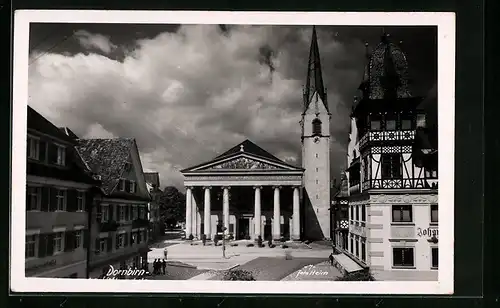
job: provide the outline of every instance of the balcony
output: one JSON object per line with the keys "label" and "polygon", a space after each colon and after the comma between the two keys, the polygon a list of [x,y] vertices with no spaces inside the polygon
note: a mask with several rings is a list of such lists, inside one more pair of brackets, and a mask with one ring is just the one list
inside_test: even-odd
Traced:
{"label": "balcony", "polygon": [[368,132],[363,136],[359,142],[359,146],[360,150],[368,145],[375,144],[383,142],[404,141],[413,141],[415,137],[415,130],[395,130],[391,131],[372,131]]}
{"label": "balcony", "polygon": [[363,190],[374,189],[438,189],[438,179],[410,178],[395,178],[393,179],[378,179],[368,180],[363,182]]}
{"label": "balcony", "polygon": [[120,224],[113,220],[108,220],[110,221],[107,221],[99,223],[99,232],[112,232],[117,230],[120,225]]}

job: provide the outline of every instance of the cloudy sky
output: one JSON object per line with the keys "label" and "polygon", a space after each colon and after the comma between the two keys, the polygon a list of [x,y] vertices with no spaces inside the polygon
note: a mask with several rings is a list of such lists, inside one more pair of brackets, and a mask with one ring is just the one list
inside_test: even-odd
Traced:
{"label": "cloudy sky", "polygon": [[[300,165],[300,116],[302,105],[302,88],[305,83],[309,48],[312,30],[311,26],[122,25],[114,24],[32,24],[30,36],[29,105],[58,126],[67,126],[83,138],[136,137],[141,155],[144,170],[160,172],[161,186],[173,185],[182,188],[182,176],[178,170],[207,161],[247,138],[289,163]],[[331,153],[332,178],[338,177],[345,163],[349,118],[353,97],[361,80],[365,58],[365,41],[372,46],[377,44],[383,31],[390,33],[392,41],[401,42],[409,63],[414,95],[426,95],[435,83],[437,71],[436,29],[432,27],[355,27],[319,26],[317,30],[325,84],[332,116],[331,127],[332,142]]]}

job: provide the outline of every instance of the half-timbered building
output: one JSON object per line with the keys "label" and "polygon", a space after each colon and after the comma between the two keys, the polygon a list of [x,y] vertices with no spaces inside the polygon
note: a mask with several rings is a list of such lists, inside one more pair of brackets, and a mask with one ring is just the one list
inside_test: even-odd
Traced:
{"label": "half-timbered building", "polygon": [[347,189],[335,200],[339,210],[348,209],[347,217],[338,220],[336,247],[361,265],[367,267],[385,277],[413,275],[422,274],[425,280],[431,277],[437,279],[438,255],[438,189],[437,156],[437,131],[429,128],[425,110],[421,106],[424,97],[413,96],[409,88],[408,65],[405,55],[399,46],[391,41],[385,34],[372,53],[367,55],[368,61],[360,88],[361,96],[356,99],[351,116],[351,125],[347,158]]}

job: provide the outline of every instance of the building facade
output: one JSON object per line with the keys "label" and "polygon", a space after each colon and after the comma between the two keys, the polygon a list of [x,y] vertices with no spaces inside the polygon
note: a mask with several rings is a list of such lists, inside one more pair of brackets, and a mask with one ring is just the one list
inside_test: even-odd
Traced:
{"label": "building facade", "polygon": [[28,106],[27,167],[26,210],[25,273],[27,277],[80,278],[87,278],[87,259],[89,239],[88,224],[88,213],[92,199],[92,187],[100,183],[95,181],[75,150],[76,141],[67,135],[72,133],[67,129],[59,129],[34,110]]}
{"label": "building facade", "polygon": [[89,256],[88,262],[90,278],[98,278],[109,269],[110,265],[116,269],[141,268],[147,262],[149,222],[147,218],[147,208],[150,200],[136,143],[134,139],[120,138],[112,139],[79,139],[77,149],[86,164],[95,172],[102,182],[99,191],[94,197],[89,220],[90,227]]}
{"label": "building facade", "polygon": [[339,211],[347,211],[348,226],[346,229],[346,215],[336,219],[336,247],[361,265],[386,276],[410,277],[419,275],[424,279],[437,279],[438,257],[438,187],[437,164],[437,144],[433,145],[427,141],[433,136],[428,134],[425,111],[419,107],[424,98],[412,96],[408,84],[408,65],[403,51],[384,34],[381,41],[368,58],[363,82],[360,87],[362,97],[356,100],[351,117],[351,124],[347,160],[347,189],[335,200]]}
{"label": "building facade", "polygon": [[162,192],[160,189],[160,183],[159,176],[158,172],[146,172],[144,174],[147,187],[151,197],[151,201],[148,205],[148,216],[149,224],[150,240],[153,241],[164,234],[161,233],[164,232],[164,227],[161,225],[165,223],[161,220],[160,213],[160,199]]}

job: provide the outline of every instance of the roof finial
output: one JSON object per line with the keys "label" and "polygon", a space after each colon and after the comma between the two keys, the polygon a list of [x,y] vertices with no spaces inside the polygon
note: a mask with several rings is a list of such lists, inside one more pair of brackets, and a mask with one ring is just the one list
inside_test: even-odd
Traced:
{"label": "roof finial", "polygon": [[244,152],[244,145],[242,145],[244,144],[240,145],[240,152]]}

